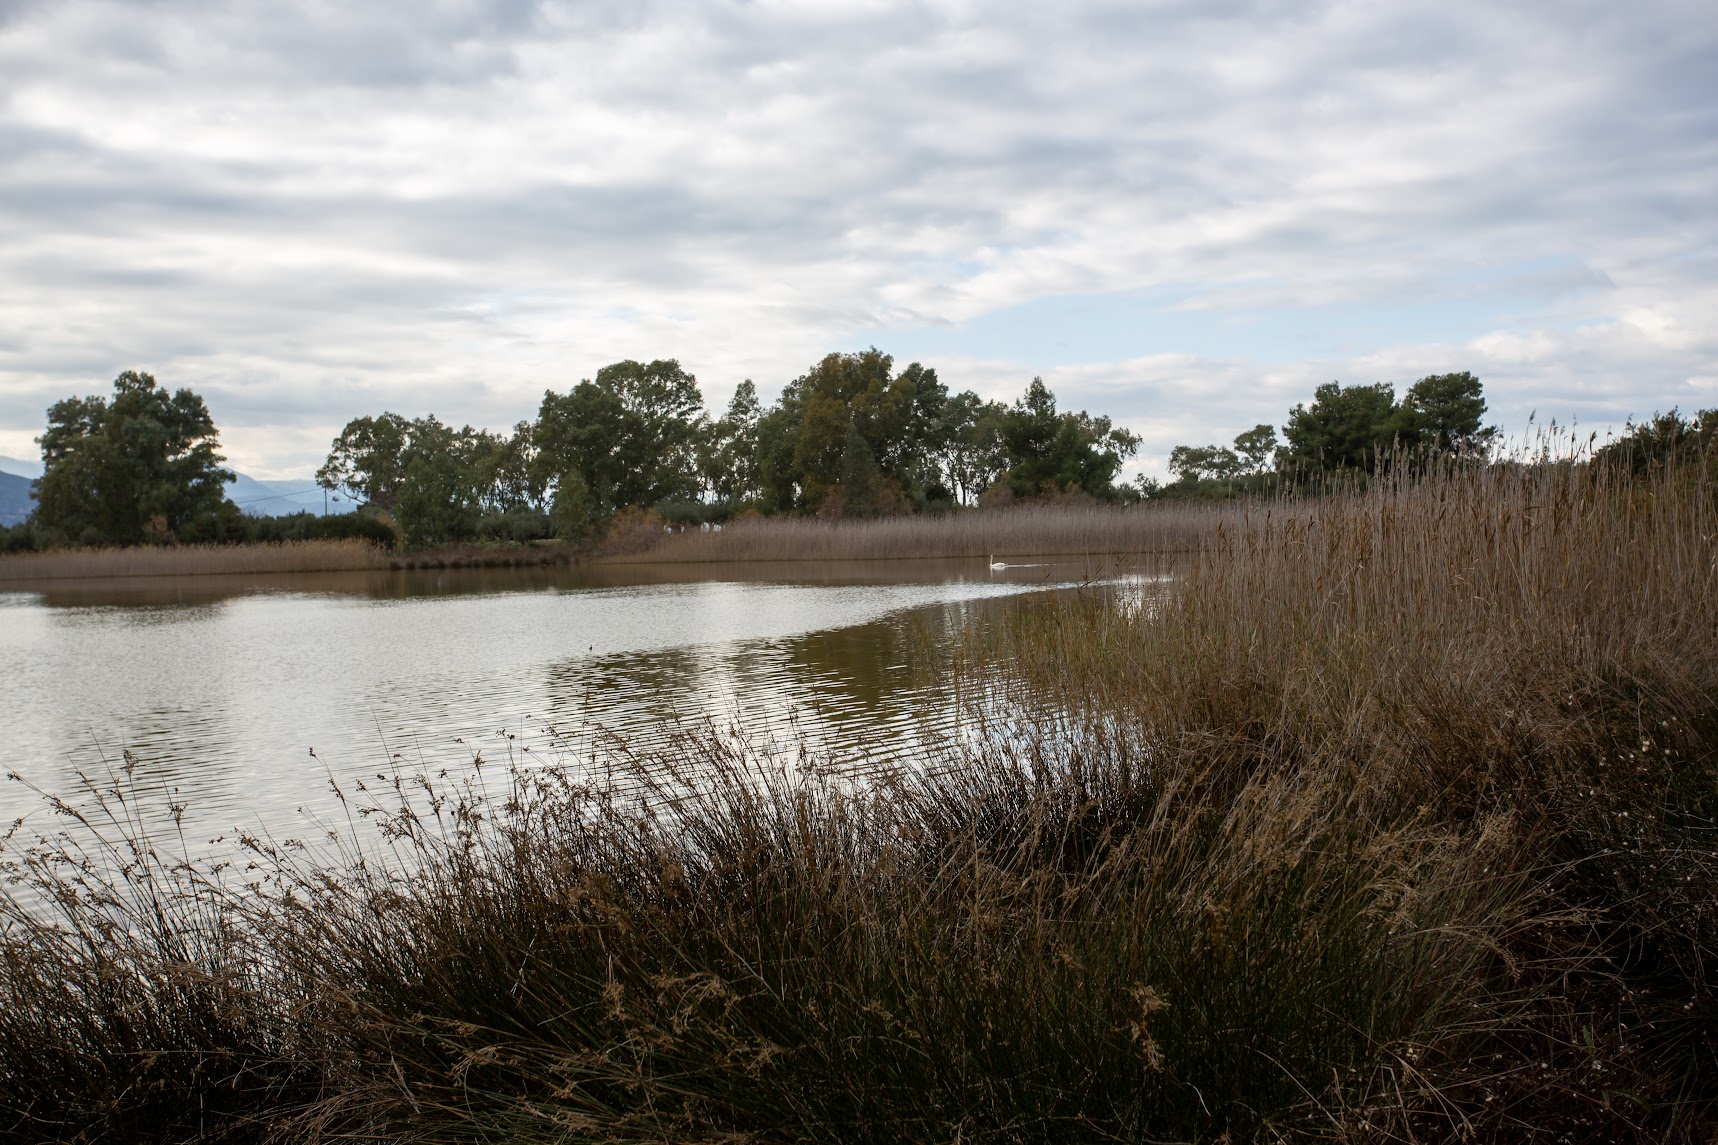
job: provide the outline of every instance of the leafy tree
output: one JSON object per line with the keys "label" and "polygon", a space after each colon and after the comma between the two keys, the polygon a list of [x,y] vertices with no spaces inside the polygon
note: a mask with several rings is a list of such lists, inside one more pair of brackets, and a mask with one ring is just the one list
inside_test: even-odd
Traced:
{"label": "leafy tree", "polygon": [[608,365],[564,395],[546,391],[536,426],[537,471],[543,481],[556,480],[575,470],[581,475],[597,516],[604,519],[626,505],[652,506],[660,501],[690,498],[698,492],[698,447],[706,431],[697,381],[673,360],[659,360],[644,364],[629,360]]}
{"label": "leafy tree", "polygon": [[779,402],[758,421],[755,460],[761,507],[764,512],[777,514],[793,512],[800,504],[801,473],[795,461],[800,428],[801,404],[797,390],[791,384],[783,393]]}
{"label": "leafy tree", "polygon": [[362,417],[350,420],[334,440],[324,464],[316,473],[316,480],[325,489],[344,492],[355,501],[368,503],[390,512],[395,509],[405,473],[405,459],[410,423],[398,414],[385,412],[377,417]]}
{"label": "leafy tree", "polygon": [[543,504],[545,486],[538,478],[535,462],[534,425],[526,420],[515,424],[512,434],[503,436],[485,431],[479,433],[473,443],[473,464],[483,506],[486,512],[505,514],[536,510]]}
{"label": "leafy tree", "polygon": [[761,492],[758,468],[758,432],[763,413],[755,385],[749,378],[739,384],[724,416],[712,425],[704,440],[699,462],[700,474],[706,487],[720,500],[732,504],[753,500]]}
{"label": "leafy tree", "polygon": [[[869,474],[874,467],[880,481],[893,480],[898,487],[917,484],[921,444],[913,430],[919,385],[927,372],[916,364],[894,375],[892,357],[874,349],[856,353],[830,354],[790,386],[799,405],[799,430],[793,453],[803,508],[819,510],[849,474]],[[843,496],[840,504],[860,513],[873,511],[864,496]]]}
{"label": "leafy tree", "polygon": [[483,448],[483,435],[468,426],[456,431],[432,415],[409,422],[406,447],[403,453],[404,473],[398,493],[396,515],[409,545],[420,546],[474,538],[484,507],[483,471],[479,461]]}
{"label": "leafy tree", "polygon": [[1705,409],[1686,418],[1673,408],[1669,413],[1657,414],[1642,423],[1628,422],[1622,435],[1597,450],[1595,458],[1599,463],[1622,466],[1637,474],[1644,474],[1657,467],[1669,465],[1718,467],[1718,409]]}
{"label": "leafy tree", "polygon": [[[757,422],[756,470],[761,505],[769,512],[806,511],[838,513],[892,511],[924,501],[926,488],[938,481],[935,459],[946,432],[946,392],[933,371],[914,363],[895,374],[891,357],[873,348],[864,352],[830,354],[785,387],[778,404]],[[864,489],[845,489],[850,479],[861,481]]]}
{"label": "leafy tree", "polygon": [[1480,381],[1473,374],[1465,372],[1423,377],[1411,386],[1402,399],[1397,419],[1403,439],[1439,454],[1475,454],[1484,452],[1499,433],[1496,427],[1481,427],[1486,408]]}
{"label": "leafy tree", "polygon": [[959,503],[971,505],[1008,467],[1008,454],[1001,430],[1009,408],[1000,402],[983,402],[974,392],[966,391],[948,398],[945,406],[946,440],[937,457],[941,471]]}
{"label": "leafy tree", "polygon": [[1268,471],[1277,448],[1276,429],[1268,423],[1262,423],[1234,438],[1234,449],[1243,463],[1245,472],[1256,474]]}
{"label": "leafy tree", "polygon": [[793,458],[805,508],[821,509],[825,500],[839,487],[845,470],[844,464],[848,445],[858,435],[847,403],[840,394],[813,392],[804,396]]}
{"label": "leafy tree", "polygon": [[886,497],[883,473],[868,443],[855,425],[850,422],[842,455],[842,476],[833,505],[826,502],[826,509],[843,516],[872,516],[894,507]]}
{"label": "leafy tree", "polygon": [[598,522],[597,508],[581,473],[576,468],[568,471],[557,480],[551,510],[554,533],[557,537],[571,541],[583,540],[593,532]]}
{"label": "leafy tree", "polygon": [[1183,481],[1217,480],[1230,481],[1242,472],[1243,461],[1236,451],[1215,445],[1201,447],[1177,446],[1172,450],[1168,465],[1171,472]]}
{"label": "leafy tree", "polygon": [[1286,444],[1281,461],[1311,470],[1372,469],[1379,451],[1389,448],[1402,426],[1398,418],[1392,387],[1386,383],[1345,387],[1334,381],[1317,387],[1312,404],[1296,404],[1283,430]]}
{"label": "leafy tree", "polygon": [[1033,378],[1021,400],[1002,417],[1001,433],[1009,461],[1009,477],[1015,496],[1032,498],[1074,492],[1107,498],[1117,495],[1112,483],[1124,460],[1138,450],[1139,439],[1128,430],[1115,428],[1108,417],[1094,417],[1086,413],[1058,413],[1054,396],[1040,378]]}
{"label": "leafy tree", "polygon": [[217,430],[202,398],[187,388],[170,394],[148,373],[125,371],[114,380],[111,400],[98,396],[65,399],[48,410],[48,427],[39,439],[45,471],[35,483],[37,502],[34,521],[81,543],[135,544],[144,541],[173,541],[200,522],[221,514],[226,503],[224,486],[236,476],[221,466]]}
{"label": "leafy tree", "polygon": [[914,362],[901,371],[898,381],[910,384],[913,390],[913,403],[906,444],[898,463],[898,478],[903,486],[916,492],[942,483],[943,471],[942,460],[950,446],[955,427],[949,416],[955,412],[946,385],[941,382],[935,370]]}

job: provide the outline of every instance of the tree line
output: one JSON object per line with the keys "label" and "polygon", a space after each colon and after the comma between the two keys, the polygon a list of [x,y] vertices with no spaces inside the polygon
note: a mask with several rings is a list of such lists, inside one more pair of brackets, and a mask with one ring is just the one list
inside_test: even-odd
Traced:
{"label": "tree line", "polygon": [[545,391],[536,417],[502,433],[447,425],[432,415],[410,420],[391,412],[354,418],[338,434],[316,479],[326,487],[393,514],[412,544],[431,544],[496,534],[522,540],[551,535],[577,541],[599,531],[629,506],[656,512],[670,523],[717,522],[745,513],[845,518],[946,510],[961,506],[1072,497],[1109,501],[1133,499],[1137,491],[1116,482],[1122,466],[1138,449],[1140,439],[1105,417],[1059,409],[1054,394],[1036,377],[1013,404],[983,400],[970,391],[951,394],[934,370],[915,362],[897,370],[891,356],[873,349],[825,356],[765,407],[750,379],[742,382],[719,418],[707,414],[695,378],[673,359],[611,363],[565,392]]}
{"label": "tree line", "polygon": [[[1406,459],[1485,460],[1497,442],[1479,380],[1467,372],[1422,377],[1398,398],[1390,384],[1322,385],[1277,427],[1261,422],[1225,445],[1175,446],[1168,459],[1172,482],[1117,480],[1140,440],[1104,416],[1064,410],[1039,377],[1012,403],[986,401],[970,390],[951,394],[932,369],[915,362],[897,370],[890,355],[872,350],[828,354],[765,406],[750,379],[741,383],[721,416],[707,413],[695,378],[672,359],[616,362],[564,392],[545,390],[536,417],[501,433],[387,412],[353,418],[334,439],[316,480],[365,507],[341,516],[246,517],[227,497],[217,429],[201,397],[186,388],[169,392],[147,373],[127,371],[114,380],[112,396],[68,397],[48,410],[35,512],[24,524],[0,531],[4,551],[72,545],[263,541],[354,536],[418,546],[473,540],[586,540],[628,511],[676,524],[720,522],[744,514],[848,518],[1071,499],[1116,502],[1230,498],[1291,489],[1316,493]],[[1629,428],[1594,456],[1638,469],[1671,457],[1718,457],[1718,410],[1685,418],[1673,411]]]}
{"label": "tree line", "polygon": [[1498,428],[1483,425],[1486,405],[1480,380],[1469,372],[1427,376],[1412,384],[1399,399],[1390,383],[1343,385],[1336,381],[1317,387],[1310,403],[1297,403],[1290,411],[1279,441],[1276,427],[1265,422],[1239,434],[1231,445],[1175,446],[1167,464],[1175,481],[1165,485],[1143,478],[1140,491],[1147,498],[1221,498],[1248,494],[1283,485],[1318,486],[1333,474],[1348,476],[1371,474],[1394,458],[1485,459],[1498,439]]}
{"label": "tree line", "polygon": [[390,412],[354,417],[335,438],[316,480],[364,506],[341,518],[250,518],[227,499],[217,430],[202,398],[187,388],[169,392],[147,373],[128,371],[114,381],[112,395],[64,399],[49,409],[35,513],[0,539],[7,550],[76,545],[246,541],[353,535],[393,538],[393,526],[414,546],[473,540],[584,539],[599,533],[623,511],[655,512],[670,523],[717,522],[742,514],[861,517],[1070,497],[1109,501],[1137,499],[1137,490],[1116,480],[1140,440],[1104,416],[1064,410],[1037,377],[1014,404],[983,400],[970,391],[951,394],[933,370],[915,362],[897,370],[891,356],[872,350],[828,354],[765,406],[751,380],[742,381],[722,416],[707,414],[696,379],[674,359],[613,362],[565,392],[546,390],[535,418],[500,433]]}

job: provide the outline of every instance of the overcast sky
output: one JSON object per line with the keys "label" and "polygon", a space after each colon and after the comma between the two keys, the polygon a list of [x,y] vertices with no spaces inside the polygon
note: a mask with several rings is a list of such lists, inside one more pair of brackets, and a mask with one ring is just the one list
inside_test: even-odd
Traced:
{"label": "overcast sky", "polygon": [[204,394],[233,465],[262,478],[308,475],[346,419],[387,409],[498,429],[533,415],[544,388],[565,389],[614,359],[678,357],[718,410],[742,377],[770,395],[830,350],[876,347],[935,367],[951,387],[1011,399],[1038,373],[1068,406],[1112,414],[1146,439],[1136,470],[1161,473],[1172,444],[1221,440],[1285,413],[1322,381],[1409,383],[1430,372],[1475,371],[1506,430],[1552,419],[1600,428],[1660,409],[1718,407],[1718,24],[1711,2],[1543,3],[828,3],[231,2],[192,0],[115,4],[0,0],[0,453],[34,457],[47,405],[134,367]]}

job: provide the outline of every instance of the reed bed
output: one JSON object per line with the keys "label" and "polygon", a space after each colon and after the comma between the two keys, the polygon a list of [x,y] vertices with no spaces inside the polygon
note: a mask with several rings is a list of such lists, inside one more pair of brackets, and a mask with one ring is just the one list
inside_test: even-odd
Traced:
{"label": "reed bed", "polygon": [[800,518],[762,518],[733,522],[719,532],[686,532],[663,536],[645,550],[601,558],[606,563],[703,562],[773,562],[807,560],[857,560],[1182,553],[1194,549],[1221,511],[1196,506],[1134,507],[1072,504],[1023,507],[1017,509],[835,521]]}
{"label": "reed bed", "polygon": [[1003,662],[1067,704],[1145,731],[1161,766],[1217,779],[1229,793],[1211,808],[1309,807],[1308,840],[1337,816],[1379,839],[1400,831],[1432,831],[1450,848],[1490,846],[1482,875],[1515,879],[1513,924],[1481,929],[1494,952],[1459,989],[1470,1012],[1400,1063],[1435,1099],[1415,1113],[1411,1097],[1392,1113],[1397,1135],[1488,1136],[1502,1140],[1709,1140],[1718,1127],[1718,518],[1709,472],[1661,469],[1644,481],[1598,465],[1491,468],[1375,487],[1368,495],[1283,512],[1281,506],[1253,505],[1223,522],[1172,592],[1157,601],[1086,595],[1029,603],[977,644],[977,662]]}
{"label": "reed bed", "polygon": [[0,583],[78,578],[314,572],[388,569],[390,554],[372,543],[355,539],[294,541],[244,545],[191,545],[59,550],[0,556]]}
{"label": "reed bed", "polygon": [[340,799],[379,830],[337,833],[323,847],[247,838],[234,862],[183,863],[181,840],[150,841],[136,807],[148,771],[131,759],[78,806],[50,799],[72,830],[8,843],[0,957],[0,1131],[15,1140],[716,1141],[1708,1141],[1718,1126],[1718,523],[1704,476],[1548,467],[1454,472],[1341,500],[1237,509],[1220,517],[1166,595],[1103,587],[1022,604],[972,636],[946,670],[976,689],[1062,698],[1065,721],[1028,731],[1001,725],[906,772],[862,784],[733,735],[692,736],[662,756],[603,760],[619,786],[580,765],[480,770],[462,781],[394,776]]}

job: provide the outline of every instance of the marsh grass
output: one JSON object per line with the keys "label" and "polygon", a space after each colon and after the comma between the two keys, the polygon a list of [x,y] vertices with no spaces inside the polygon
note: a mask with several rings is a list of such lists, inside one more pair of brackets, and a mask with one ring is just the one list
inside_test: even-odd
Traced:
{"label": "marsh grass", "polygon": [[67,832],[9,842],[0,1013],[0,1130],[19,1140],[920,1141],[1707,1140],[1714,1127],[1718,754],[1718,531],[1704,479],[1544,466],[1449,473],[1339,501],[1244,508],[1215,519],[1180,579],[1160,597],[1101,587],[1023,604],[971,636],[947,670],[985,687],[1061,699],[1060,724],[996,728],[907,771],[861,782],[732,734],[690,736],[652,757],[477,768],[462,780],[391,776],[367,793],[336,791],[357,825],[305,844],[247,838],[235,860],[182,863],[182,840],[153,843],[135,808],[147,770],[124,765],[78,805],[51,800]]}
{"label": "marsh grass", "polygon": [[360,539],[295,541],[244,545],[143,546],[99,549],[67,549],[0,556],[0,583],[75,578],[95,578],[141,576],[176,576],[369,570],[390,568],[390,556],[384,549]]}
{"label": "marsh grass", "polygon": [[1076,503],[945,514],[838,520],[799,518],[739,519],[718,532],[691,531],[650,537],[654,543],[602,558],[605,562],[737,562],[959,558],[1183,553],[1194,549],[1223,511],[1199,506],[1123,507]]}

